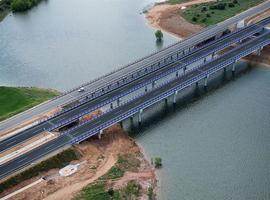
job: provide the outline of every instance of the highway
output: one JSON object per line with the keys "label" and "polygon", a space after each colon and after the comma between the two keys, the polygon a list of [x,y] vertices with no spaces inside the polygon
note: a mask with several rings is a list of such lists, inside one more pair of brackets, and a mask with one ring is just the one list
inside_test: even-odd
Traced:
{"label": "highway", "polygon": [[[173,63],[159,69],[139,78],[138,79],[112,91],[101,96],[97,98],[87,102],[73,109],[63,113],[50,119],[23,131],[15,135],[0,142],[0,152],[8,149],[34,136],[39,134],[45,130],[49,130],[55,129],[56,125],[68,121],[70,124],[70,118],[73,122],[86,113],[89,113],[125,95],[154,81],[158,79],[163,75],[165,76],[166,72],[170,71],[177,66]],[[252,25],[233,33],[227,35],[214,41],[208,45],[203,47],[184,57],[176,62],[178,68],[194,62],[199,59],[203,58],[208,55],[218,50],[221,50],[236,42],[238,40],[246,38],[260,31],[266,24],[270,23],[270,17],[263,20],[256,24]]]}
{"label": "highway", "polygon": [[136,113],[139,108],[146,103],[153,101],[157,97],[161,96],[171,90],[175,89],[180,86],[184,85],[186,82],[194,80],[194,78],[199,76],[204,77],[207,72],[212,73],[216,70],[216,66],[220,65],[220,63],[224,63],[224,66],[230,60],[236,56],[241,57],[245,51],[263,43],[263,42],[267,41],[268,45],[270,42],[270,33],[268,32],[256,38],[254,38],[236,47],[230,51],[218,58],[210,62],[205,64],[198,68],[191,71],[185,75],[170,82],[160,87],[150,91],[146,93],[142,96],[122,105],[99,117],[72,129],[59,137],[37,148],[14,159],[0,166],[0,179],[26,166],[48,154],[56,150],[61,148],[66,145],[70,144],[73,138],[79,137],[90,131],[93,133],[87,136],[88,137],[98,133],[97,129],[98,131],[105,123],[108,127],[110,122],[115,118],[120,119],[119,116],[123,116],[127,117],[127,112],[131,115]]}
{"label": "highway", "polygon": [[[214,36],[218,33],[222,33],[228,26],[248,17],[251,17],[266,10],[270,9],[270,1],[268,1],[244,12],[214,26],[212,26],[201,32],[183,41],[177,43],[145,57],[137,61],[127,65],[113,72],[107,74],[97,79],[84,84],[87,93],[100,89],[106,85],[116,81],[124,77],[132,71],[136,71],[141,69],[154,63],[161,61],[177,52],[181,52],[209,38]],[[77,92],[77,88],[72,89],[74,90],[69,91],[61,96],[29,110],[15,116],[4,121],[0,122],[0,131],[4,131],[10,128],[29,120],[35,116],[47,112],[55,107],[60,106],[68,102],[76,100],[86,95],[86,94]]]}

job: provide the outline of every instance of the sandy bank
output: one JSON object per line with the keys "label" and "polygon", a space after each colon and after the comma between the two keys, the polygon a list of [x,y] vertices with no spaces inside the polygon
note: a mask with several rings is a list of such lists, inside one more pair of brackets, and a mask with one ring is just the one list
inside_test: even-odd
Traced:
{"label": "sandy bank", "polygon": [[[182,39],[190,36],[203,30],[205,28],[201,26],[193,24],[189,22],[179,15],[182,7],[187,7],[193,5],[214,1],[216,0],[196,0],[185,3],[177,4],[173,5],[166,3],[156,5],[150,9],[145,14],[148,24],[154,28],[160,29],[166,32]],[[254,62],[270,67],[270,58],[269,60],[270,55],[269,48],[265,48],[262,53],[260,57],[252,55],[244,59],[246,60]],[[250,19],[249,22],[253,23],[258,21],[266,17],[266,16],[270,16],[270,11],[267,11]]]}

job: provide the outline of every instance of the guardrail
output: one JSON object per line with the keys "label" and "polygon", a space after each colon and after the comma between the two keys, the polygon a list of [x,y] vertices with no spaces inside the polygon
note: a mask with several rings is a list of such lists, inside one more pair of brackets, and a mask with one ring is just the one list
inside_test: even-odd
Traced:
{"label": "guardrail", "polygon": [[[225,47],[230,45],[241,40],[250,36],[261,31],[263,27],[258,27],[258,28],[240,37],[230,41],[230,42],[220,46],[214,49],[212,49],[205,54],[198,57],[197,57],[189,62],[187,62],[185,66],[186,66],[199,60],[207,55],[218,51],[224,48]],[[90,99],[81,102],[71,107],[70,108],[57,113],[49,118],[47,118],[40,122],[43,122],[50,119],[51,119],[64,113],[74,109],[94,99],[94,98],[88,98]],[[151,82],[155,81],[161,78],[163,76],[160,76],[142,85],[141,83],[140,87],[143,87]],[[162,66],[156,69],[150,69],[149,68],[148,73],[142,74],[144,75],[149,73],[160,69],[165,66]],[[135,75],[132,81],[132,78],[127,84],[136,79],[140,78],[143,75],[136,77]],[[224,38],[225,40],[227,37],[231,37],[234,35],[239,33],[240,31],[239,32],[235,32],[235,33]],[[95,98],[99,97],[100,96],[104,94],[102,93],[95,95]],[[118,89],[112,86],[111,86],[110,90],[116,89]],[[198,49],[198,51],[202,50],[206,47]],[[117,97],[118,98],[124,96],[125,96],[125,94]],[[213,43],[213,44],[216,42],[212,42],[208,44],[210,45]],[[90,112],[94,110],[95,109],[92,109],[87,112]],[[58,125],[60,126],[63,125],[62,123]],[[168,73],[165,74],[164,73],[165,77]],[[136,89],[140,88],[138,87],[134,88]],[[171,73],[173,73],[170,71],[169,73]],[[103,106],[104,104],[100,105]],[[114,98],[113,102],[115,100]],[[107,101],[106,104],[108,103]],[[69,122],[71,121],[66,121]]]}
{"label": "guardrail", "polygon": [[[148,100],[140,105],[137,106],[128,111],[123,114],[104,123],[71,140],[71,144],[78,143],[82,141],[87,138],[99,133],[99,131],[109,127],[114,124],[127,118],[138,112],[140,111],[138,110],[144,109],[169,96],[173,94],[174,94],[175,91],[179,91],[203,79],[209,75],[214,73],[227,66],[234,63],[241,58],[264,46],[270,44],[270,38],[266,40],[230,58],[230,59],[220,63],[216,66],[206,71],[204,71],[200,74],[184,82],[159,95]],[[69,133],[79,127],[79,126],[78,126],[67,132]],[[228,54],[236,50],[233,50],[226,53],[227,54]],[[81,125],[80,126],[81,126],[85,124],[85,123]],[[165,85],[165,84],[161,86],[161,87]],[[90,122],[85,122],[88,123]]]}
{"label": "guardrail", "polygon": [[[172,66],[176,65],[176,66],[165,72],[151,79],[147,79],[146,81],[142,83],[137,85],[129,90],[103,102],[101,102],[93,107],[91,107],[83,112],[79,113],[76,115],[62,122],[57,124],[49,129],[49,131],[50,131],[63,126],[77,120],[79,118],[101,107],[110,103],[139,89],[142,88],[151,83],[165,77],[170,74],[175,72],[183,68],[188,66],[188,65],[197,61],[209,54],[216,52],[222,49],[227,46],[229,46],[234,43],[238,42],[244,38],[248,37],[262,29],[260,28],[257,29],[252,31],[248,33],[225,44],[217,47],[218,48],[212,49],[204,55],[203,53],[202,55],[197,57],[191,61],[183,64],[181,63],[175,63],[171,64]],[[68,110],[69,111],[78,107],[85,103],[81,102]],[[51,117],[52,118],[59,115],[64,113],[68,111],[63,111],[65,112],[61,112],[56,115]]]}

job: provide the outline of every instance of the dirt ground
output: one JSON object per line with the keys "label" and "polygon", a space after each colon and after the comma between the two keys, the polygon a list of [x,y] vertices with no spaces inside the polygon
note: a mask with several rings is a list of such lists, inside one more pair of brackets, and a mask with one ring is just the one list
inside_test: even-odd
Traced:
{"label": "dirt ground", "polygon": [[216,0],[195,0],[185,3],[172,5],[165,3],[156,5],[147,12],[145,16],[151,26],[155,28],[158,28],[164,31],[172,34],[178,37],[183,38],[187,37],[204,29],[202,28],[205,28],[199,25],[195,25],[188,22],[182,17],[178,14],[182,7],[186,7],[192,5],[214,1]]}
{"label": "dirt ground", "polygon": [[[190,23],[180,16],[179,13],[182,7],[187,7],[195,4],[199,4],[216,0],[195,0],[186,3],[171,5],[167,3],[158,4],[153,7],[146,12],[145,16],[150,26],[160,29],[182,39],[190,36],[203,30],[204,27]],[[244,59],[246,60],[258,63],[268,67],[270,67],[270,58],[269,47],[265,47],[260,57],[250,56]],[[262,19],[270,15],[270,11],[267,11],[250,19],[248,23],[253,23]]]}
{"label": "dirt ground", "polygon": [[139,172],[126,172],[123,177],[112,182],[113,187],[120,188],[126,184],[129,180],[137,180],[142,185],[148,185],[151,183],[156,182],[156,177],[152,167],[145,159],[140,149],[134,141],[121,129],[119,125],[115,125],[107,130],[100,140],[97,138],[92,138],[74,147],[82,154],[82,156],[79,161],[74,162],[73,164],[81,163],[78,171],[74,174],[68,177],[63,177],[59,176],[58,169],[51,170],[39,176],[26,181],[5,192],[7,194],[20,188],[42,177],[46,177],[46,180],[34,186],[11,198],[13,200],[21,200],[25,199],[38,200],[42,199],[51,200],[65,200],[72,199],[82,188],[91,183],[106,173],[116,163],[119,153],[129,153],[139,156],[140,164]]}

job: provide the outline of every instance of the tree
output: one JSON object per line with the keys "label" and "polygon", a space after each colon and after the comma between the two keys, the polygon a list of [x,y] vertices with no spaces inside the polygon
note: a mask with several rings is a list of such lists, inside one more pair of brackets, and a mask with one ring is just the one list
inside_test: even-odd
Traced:
{"label": "tree", "polygon": [[162,34],[161,30],[157,30],[155,33],[156,39],[157,41],[161,41],[163,38],[163,32]]}
{"label": "tree", "polygon": [[13,0],[11,4],[11,7],[14,12],[18,12],[25,11],[31,7],[31,2],[28,0]]}
{"label": "tree", "polygon": [[162,165],[162,159],[159,157],[155,157],[154,164],[155,164],[155,168],[160,168]]}

